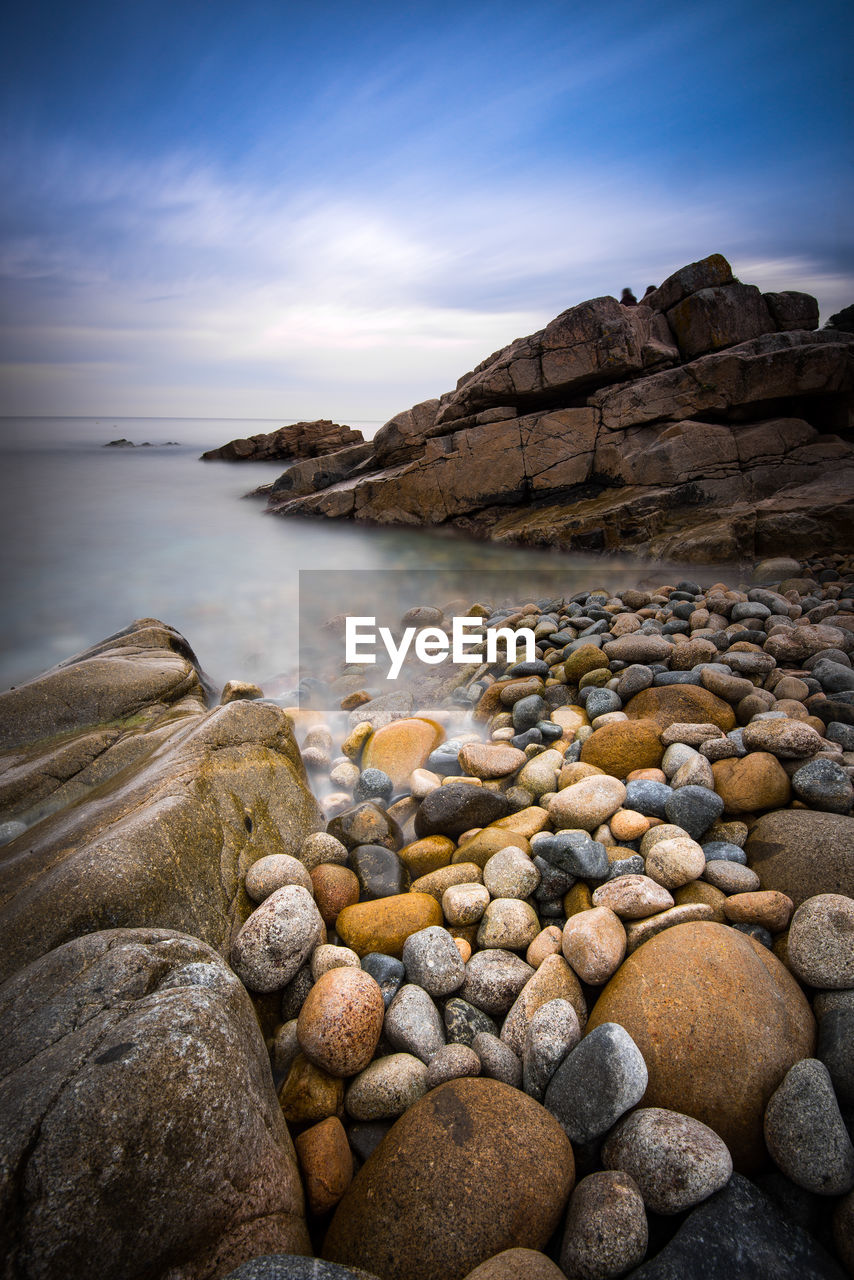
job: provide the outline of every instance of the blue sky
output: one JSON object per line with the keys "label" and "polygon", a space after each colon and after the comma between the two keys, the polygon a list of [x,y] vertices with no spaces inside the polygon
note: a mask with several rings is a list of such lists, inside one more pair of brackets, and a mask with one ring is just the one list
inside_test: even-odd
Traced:
{"label": "blue sky", "polygon": [[3,296],[3,413],[34,414],[383,418],[441,390],[488,353],[584,298],[650,284],[709,251],[726,253],[740,277],[765,289],[802,288],[818,295],[824,317],[854,300],[852,89],[854,10],[836,0],[719,3],[519,2],[273,3],[269,0],[79,0],[74,4],[30,0],[9,14],[0,69],[2,124],[0,262]]}

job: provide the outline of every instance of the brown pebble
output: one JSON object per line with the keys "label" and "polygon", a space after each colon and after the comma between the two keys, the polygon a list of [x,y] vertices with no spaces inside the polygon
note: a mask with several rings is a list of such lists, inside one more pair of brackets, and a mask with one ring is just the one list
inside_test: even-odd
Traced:
{"label": "brown pebble", "polygon": [[327,927],[333,928],[340,912],[346,907],[358,902],[360,891],[359,881],[354,872],[347,867],[335,864],[322,864],[312,869],[310,873],[316,904]]}
{"label": "brown pebble", "polygon": [[380,987],[370,975],[362,970],[349,967],[340,967],[325,972],[309,991],[298,1017],[297,1034],[303,1053],[315,1065],[332,1075],[344,1077],[354,1075],[365,1068],[371,1060],[382,1030],[385,1008]]}
{"label": "brown pebble", "polygon": [[336,1116],[332,1116],[301,1133],[295,1139],[295,1146],[303,1179],[309,1210],[316,1214],[323,1214],[336,1205],[348,1188],[353,1176],[353,1158],[344,1126]]}
{"label": "brown pebble", "polygon": [[737,893],[727,898],[723,906],[725,916],[731,923],[742,923],[762,925],[772,933],[777,933],[787,928],[794,910],[794,904],[791,898],[777,890],[758,891]]}

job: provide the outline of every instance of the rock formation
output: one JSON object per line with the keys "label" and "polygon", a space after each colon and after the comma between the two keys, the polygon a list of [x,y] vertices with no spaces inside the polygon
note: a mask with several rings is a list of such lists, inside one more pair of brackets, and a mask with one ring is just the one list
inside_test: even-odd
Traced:
{"label": "rock formation", "polygon": [[223,446],[207,451],[201,455],[203,460],[256,461],[302,459],[314,458],[335,452],[346,447],[364,443],[361,431],[326,420],[288,424],[270,433],[232,440]]}
{"label": "rock formation", "polygon": [[443,525],[498,541],[572,549],[635,550],[654,556],[710,561],[843,544],[854,534],[854,448],[851,444],[854,338],[836,329],[819,330],[816,300],[801,292],[766,293],[737,281],[723,256],[713,255],[676,272],[638,306],[625,307],[609,296],[572,306],[535,335],[516,340],[460,379],[454,390],[394,416],[367,447],[330,453],[319,468],[287,472],[270,490],[269,508],[277,513],[351,518],[380,524]]}

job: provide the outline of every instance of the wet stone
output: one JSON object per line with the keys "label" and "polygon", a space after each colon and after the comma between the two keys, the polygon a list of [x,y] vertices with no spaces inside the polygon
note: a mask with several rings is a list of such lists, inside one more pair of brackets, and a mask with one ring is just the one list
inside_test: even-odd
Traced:
{"label": "wet stone", "polygon": [[408,936],[403,946],[402,958],[406,971],[407,981],[421,987],[435,998],[446,996],[460,987],[465,979],[465,965],[450,933],[442,926],[431,926]]}
{"label": "wet stone", "polygon": [[349,854],[347,847],[338,839],[326,832],[316,832],[307,836],[300,847],[299,859],[309,872],[317,866],[328,863],[339,865],[346,864]]}
{"label": "wet stone", "polygon": [[542,833],[532,839],[532,848],[536,856],[572,878],[594,881],[604,880],[608,876],[610,867],[604,845],[592,838],[588,832],[579,830],[568,830],[555,833]]}
{"label": "wet stone", "polygon": [[374,845],[378,844],[394,851],[402,847],[404,843],[400,827],[382,808],[372,801],[365,801],[340,813],[328,823],[327,832],[337,839],[349,850],[365,844]]}
{"label": "wet stone", "polygon": [[392,896],[406,892],[410,886],[410,878],[409,873],[395,852],[380,844],[363,844],[355,847],[350,854],[349,864],[358,879],[360,887],[360,901],[364,902]]}
{"label": "wet stone", "polygon": [[707,861],[732,861],[746,865],[747,857],[743,848],[731,842],[722,840],[705,841],[702,846]]}
{"label": "wet stone", "polygon": [[238,934],[231,951],[231,965],[238,977],[251,991],[268,992],[284,988],[305,962],[323,935],[324,925],[311,893],[300,885],[287,885],[271,894],[249,917]]}
{"label": "wet stone", "polygon": [[349,1085],[345,1098],[346,1111],[357,1121],[370,1121],[394,1118],[402,1114],[427,1092],[427,1066],[419,1058],[409,1053],[402,1052],[385,1056],[370,1063]]}
{"label": "wet stone", "polygon": [[484,827],[507,814],[510,806],[503,795],[468,783],[450,783],[436,789],[424,798],[415,819],[415,833],[420,838],[439,833],[455,839],[475,827]]}
{"label": "wet stone", "polygon": [[603,1023],[587,1034],[557,1069],[546,1091],[543,1104],[558,1120],[573,1143],[589,1143],[605,1134],[624,1113],[641,1100],[648,1084],[647,1069],[639,1049],[627,1031],[616,1023]]}
{"label": "wet stone", "polygon": [[638,779],[627,782],[626,787],[625,807],[639,812],[649,817],[666,818],[666,805],[673,793],[670,786],[662,782],[644,779]]}
{"label": "wet stone", "polygon": [[418,986],[407,984],[402,987],[385,1013],[384,1034],[393,1048],[415,1055],[427,1065],[435,1052],[445,1044],[444,1028],[440,1013],[428,993]]}
{"label": "wet stone", "polygon": [[405,966],[402,961],[392,956],[376,952],[365,955],[361,960],[361,968],[376,981],[382,994],[385,1007],[388,1008],[404,981],[406,974]]}
{"label": "wet stone", "polygon": [[820,1195],[831,1196],[844,1195],[854,1187],[854,1149],[838,1106],[831,1078],[825,1066],[817,1059],[805,1059],[792,1066],[768,1103],[764,1119],[764,1133],[769,1152],[777,1165],[795,1184]]}
{"label": "wet stone", "polygon": [[510,1047],[496,1036],[486,1032],[479,1032],[474,1039],[471,1046],[481,1062],[481,1075],[489,1078],[499,1080],[515,1088],[520,1088],[522,1081],[522,1063]]}
{"label": "wet stone", "polygon": [[443,1015],[448,1043],[459,1043],[471,1046],[476,1036],[482,1032],[494,1035],[498,1035],[498,1027],[491,1017],[465,1000],[458,997],[451,997],[445,1004]]}
{"label": "wet stone", "polygon": [[537,888],[540,882],[540,874],[530,857],[519,848],[510,845],[494,854],[486,863],[483,870],[484,886],[494,898],[510,898],[527,899]]}
{"label": "wet stone", "polygon": [[376,768],[367,768],[362,771],[353,789],[354,799],[358,801],[371,800],[379,803],[388,802],[391,798],[394,788],[393,780],[383,770]]}

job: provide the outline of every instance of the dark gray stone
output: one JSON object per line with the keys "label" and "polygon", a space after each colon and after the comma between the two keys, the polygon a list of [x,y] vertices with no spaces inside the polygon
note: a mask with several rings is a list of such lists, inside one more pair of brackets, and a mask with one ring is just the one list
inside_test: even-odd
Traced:
{"label": "dark gray stone", "polygon": [[471,1046],[476,1035],[482,1032],[497,1036],[499,1026],[484,1012],[460,997],[452,997],[446,1002],[443,1013],[448,1043],[461,1043]]}
{"label": "dark gray stone", "polygon": [[649,817],[666,818],[666,805],[674,793],[670,786],[659,781],[639,779],[627,783],[624,807]]}
{"label": "dark gray stone", "polygon": [[558,1120],[573,1143],[588,1143],[606,1133],[624,1113],[640,1101],[647,1087],[648,1073],[641,1052],[627,1031],[617,1023],[602,1023],[587,1035],[559,1066],[549,1084],[544,1097],[544,1105]]}
{"label": "dark gray stone", "polygon": [[511,807],[504,796],[499,793],[465,783],[448,783],[428,794],[422,802],[414,821],[415,832],[419,839],[432,834],[441,834],[456,838],[472,828],[486,826],[509,813]]}
{"label": "dark gray stone", "polygon": [[223,1280],[378,1280],[375,1276],[360,1269],[354,1269],[319,1259],[296,1255],[277,1254],[260,1256],[244,1263],[226,1276]]}
{"label": "dark gray stone", "polygon": [[792,778],[792,787],[798,797],[810,806],[827,812],[848,813],[854,800],[854,787],[848,774],[842,766],[830,760],[817,758],[810,761],[795,772]]}
{"label": "dark gray stone", "polygon": [[724,802],[721,796],[705,787],[690,785],[674,791],[665,806],[665,814],[669,822],[681,827],[697,841],[723,813]]}
{"label": "dark gray stone", "polygon": [[567,830],[553,834],[540,832],[531,844],[536,856],[576,879],[593,880],[603,880],[608,877],[610,867],[604,845],[595,840],[586,832],[578,830]]}
{"label": "dark gray stone", "polygon": [[706,857],[706,861],[730,861],[739,863],[743,865],[747,865],[747,857],[745,851],[737,845],[727,841],[711,841],[703,843],[702,847]]}
{"label": "dark gray stone", "polygon": [[768,1102],[764,1118],[764,1133],[769,1152],[777,1165],[793,1182],[809,1191],[824,1195],[842,1196],[854,1187],[854,1149],[840,1113],[830,1076],[825,1066],[817,1059],[805,1059],[792,1066]]}
{"label": "dark gray stone", "polygon": [[701,1277],[705,1280],[845,1280],[844,1272],[822,1247],[799,1227],[779,1214],[772,1202],[747,1178],[734,1172],[726,1187],[691,1212],[668,1244],[652,1259],[630,1273],[627,1280],[686,1280]]}
{"label": "dark gray stone", "polygon": [[375,979],[379,986],[383,996],[385,1007],[388,1008],[406,978],[406,969],[401,960],[381,953],[370,953],[362,958],[361,965],[362,969]]}
{"label": "dark gray stone", "polygon": [[854,1008],[841,1005],[826,1010],[820,1021],[816,1055],[829,1072],[838,1101],[843,1107],[854,1107]]}

